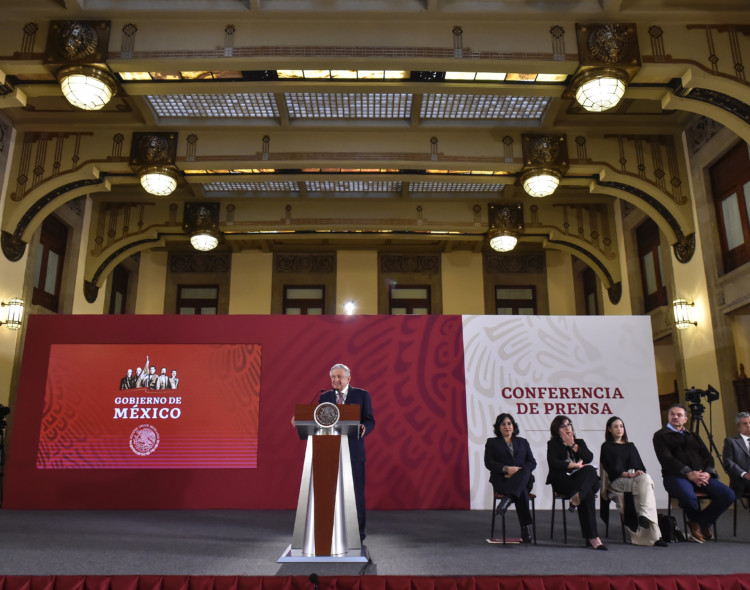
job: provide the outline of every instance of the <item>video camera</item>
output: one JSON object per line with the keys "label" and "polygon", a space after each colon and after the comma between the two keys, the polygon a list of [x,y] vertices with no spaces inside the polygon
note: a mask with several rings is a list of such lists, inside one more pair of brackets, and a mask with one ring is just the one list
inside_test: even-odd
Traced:
{"label": "video camera", "polygon": [[692,404],[700,404],[701,397],[704,397],[710,403],[717,400],[720,395],[719,391],[709,384],[706,390],[700,390],[693,387],[693,388],[686,390],[685,395],[686,401]]}
{"label": "video camera", "polygon": [[0,404],[0,428],[4,428],[7,424],[6,419],[7,417],[10,413],[10,408],[2,404]]}

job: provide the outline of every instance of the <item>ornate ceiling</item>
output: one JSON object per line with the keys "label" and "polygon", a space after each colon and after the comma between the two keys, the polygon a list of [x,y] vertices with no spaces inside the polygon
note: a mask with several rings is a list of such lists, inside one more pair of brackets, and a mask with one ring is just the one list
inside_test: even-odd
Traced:
{"label": "ornate ceiling", "polygon": [[[79,195],[93,196],[93,217],[85,275],[90,284],[99,288],[117,262],[145,248],[186,248],[190,224],[184,203],[206,207],[220,233],[220,249],[421,248],[437,251],[486,249],[491,207],[523,205],[521,243],[572,252],[595,270],[607,288],[615,289],[620,281],[614,210],[622,200],[655,219],[683,262],[693,256],[695,223],[692,216],[686,151],[705,124],[726,126],[750,142],[750,91],[743,64],[750,59],[750,7],[746,1],[622,0],[540,2],[464,0],[276,0],[4,1],[0,32],[0,109],[17,134],[2,218],[2,250],[7,258],[19,257],[46,215]],[[86,22],[106,36],[83,60],[109,72],[116,81],[116,95],[101,111],[80,111],[64,100],[56,76],[61,67],[58,21]],[[585,112],[572,95],[574,80],[590,67],[614,65],[626,71],[629,83],[618,107],[602,113]],[[145,133],[163,138],[166,156],[179,174],[178,189],[168,197],[151,197],[139,185],[139,138]],[[564,175],[555,194],[541,199],[528,196],[519,182],[525,170],[553,160]]]}

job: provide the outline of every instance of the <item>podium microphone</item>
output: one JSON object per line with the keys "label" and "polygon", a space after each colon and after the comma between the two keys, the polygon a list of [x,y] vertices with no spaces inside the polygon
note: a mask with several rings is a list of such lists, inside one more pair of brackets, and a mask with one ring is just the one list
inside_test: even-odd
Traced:
{"label": "podium microphone", "polygon": [[315,394],[314,394],[310,401],[308,405],[312,404],[313,403],[317,403],[317,401],[322,393],[323,393],[328,390],[326,389],[321,389]]}
{"label": "podium microphone", "polygon": [[316,573],[312,573],[309,577],[309,581],[313,584],[314,588],[314,590],[318,590],[319,588],[319,578],[317,574]]}

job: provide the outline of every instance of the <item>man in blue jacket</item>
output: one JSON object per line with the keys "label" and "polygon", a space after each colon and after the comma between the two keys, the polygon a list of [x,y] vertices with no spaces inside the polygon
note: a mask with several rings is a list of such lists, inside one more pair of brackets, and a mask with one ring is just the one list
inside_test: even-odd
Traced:
{"label": "man in blue jacket", "polygon": [[347,366],[342,364],[335,364],[330,371],[332,389],[325,392],[320,395],[319,403],[328,402],[338,404],[357,404],[360,408],[360,414],[359,437],[350,436],[348,441],[350,454],[360,537],[363,541],[365,537],[366,516],[365,495],[365,454],[364,437],[372,431],[375,425],[373,414],[371,399],[368,391],[350,386],[351,372]]}

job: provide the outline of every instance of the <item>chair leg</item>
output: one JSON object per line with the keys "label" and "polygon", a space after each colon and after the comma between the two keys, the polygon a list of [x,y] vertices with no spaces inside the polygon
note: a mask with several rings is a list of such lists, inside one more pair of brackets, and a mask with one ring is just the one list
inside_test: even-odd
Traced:
{"label": "chair leg", "polygon": [[737,536],[736,532],[737,528],[737,498],[735,498],[735,500],[733,504],[733,536],[735,537]]}
{"label": "chair leg", "polygon": [[621,515],[621,528],[622,538],[623,544],[626,544],[626,537],[624,520],[623,519]]}
{"label": "chair leg", "polygon": [[497,498],[495,497],[493,492],[493,502],[491,522],[491,526],[490,539],[494,539],[494,535],[496,516],[496,512]]}
{"label": "chair leg", "polygon": [[567,532],[566,511],[567,513],[566,506],[566,499],[561,497],[562,513],[563,524],[564,538],[564,544],[567,544]]}
{"label": "chair leg", "polygon": [[533,540],[533,544],[536,545],[537,543],[536,522],[535,507],[535,499],[533,498],[531,499],[532,511],[532,522]]}
{"label": "chair leg", "polygon": [[550,537],[551,541],[553,539],[554,529],[555,514],[556,500],[556,496],[555,498],[554,493],[553,491],[552,502],[552,508],[550,532]]}
{"label": "chair leg", "polygon": [[506,523],[505,514],[502,514],[501,517],[502,526],[503,544],[504,546],[506,543]]}

